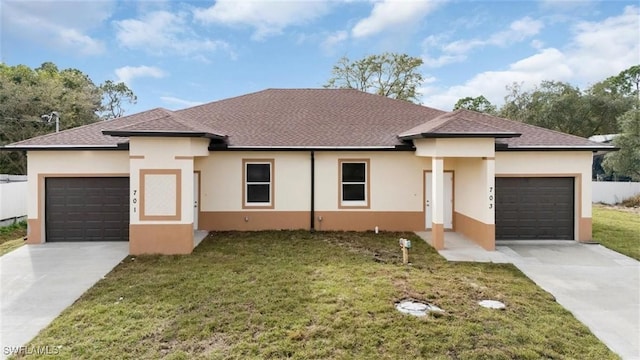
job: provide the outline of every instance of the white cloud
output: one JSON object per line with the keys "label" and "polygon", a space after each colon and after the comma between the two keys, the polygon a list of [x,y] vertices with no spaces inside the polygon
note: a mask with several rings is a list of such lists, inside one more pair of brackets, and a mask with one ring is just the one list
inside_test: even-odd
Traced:
{"label": "white cloud", "polygon": [[103,53],[105,49],[105,45],[101,42],[81,33],[75,29],[60,29],[59,34],[59,41],[64,44],[69,48],[74,48],[78,49],[82,54],[89,55],[99,54]]}
{"label": "white cloud", "polygon": [[507,30],[493,34],[488,40],[486,44],[500,46],[504,46],[524,40],[534,35],[537,35],[544,26],[544,25],[541,21],[533,19],[529,17],[525,17],[511,23],[508,30]]}
{"label": "white cloud", "polygon": [[321,43],[321,47],[325,52],[329,53],[333,51],[335,47],[347,40],[348,36],[348,31],[336,31],[325,38],[325,40]]}
{"label": "white cloud", "polygon": [[195,56],[201,58],[203,52],[212,52],[218,50],[223,50],[231,52],[229,44],[220,40],[214,40],[200,37],[190,26],[188,20],[188,14],[183,12],[154,11],[135,19],[128,19],[114,22],[116,29],[116,37],[121,46],[131,49],[140,49],[158,55],[176,54],[186,56]]}
{"label": "white cloud", "polygon": [[253,1],[219,0],[210,7],[205,9],[199,8],[194,10],[194,18],[205,23],[213,23],[231,26],[248,26],[255,29],[253,40],[261,40],[269,36],[281,34],[286,27],[308,23],[328,13],[331,4],[327,1],[313,0],[301,1]]}
{"label": "white cloud", "polygon": [[28,1],[3,0],[1,5],[2,9],[1,13],[3,26],[1,30],[20,37],[39,42],[44,46],[55,48],[66,52],[70,51],[85,55],[94,55],[104,53],[106,47],[103,42],[90,36],[91,31],[101,26],[111,15],[115,7],[114,1],[83,2],[71,1],[64,2],[52,0]]}
{"label": "white cloud", "polygon": [[533,55],[510,64],[506,70],[487,71],[476,75],[464,83],[443,89],[434,85],[422,88],[424,104],[444,109],[451,109],[457,100],[462,97],[483,95],[495,104],[501,104],[506,93],[505,87],[515,82],[522,83],[524,89],[530,89],[544,80],[566,81],[583,88],[591,84],[616,74],[640,61],[640,35],[637,30],[640,11],[638,7],[628,6],[621,15],[611,17],[599,22],[580,22],[575,26],[572,41],[566,49],[548,48],[542,49]]}
{"label": "white cloud", "polygon": [[[508,29],[494,33],[485,38],[480,38],[464,40],[459,40],[444,44],[444,36],[430,36],[423,41],[424,52],[423,57],[424,64],[428,67],[434,68],[466,60],[468,53],[477,48],[488,46],[495,46],[504,47],[524,40],[539,33],[544,26],[542,22],[525,16],[524,18],[513,21],[510,25]],[[436,56],[432,55],[434,47],[440,54]]]}
{"label": "white cloud", "polygon": [[390,0],[376,1],[370,15],[366,18],[360,20],[353,28],[351,33],[354,38],[366,37],[390,30],[401,28],[405,28],[418,22],[439,6],[443,1],[424,0],[416,1]]}
{"label": "white cloud", "polygon": [[611,17],[599,22],[580,22],[574,28],[575,36],[573,42],[568,50],[569,55],[568,64],[574,68],[579,76],[588,82],[599,81],[606,77],[616,74],[632,65],[640,63],[640,7],[628,6],[620,16]]}
{"label": "white cloud", "polygon": [[161,96],[160,98],[164,103],[168,104],[171,109],[178,108],[182,108],[191,107],[203,104],[203,102],[187,100],[169,96]]}
{"label": "white cloud", "polygon": [[462,55],[448,55],[446,54],[435,57],[431,57],[428,53],[424,53],[422,56],[424,66],[431,68],[436,68],[444,66],[449,64],[461,62],[466,60],[466,56]]}
{"label": "white cloud", "polygon": [[142,65],[144,66],[126,66],[116,69],[115,73],[117,77],[117,82],[123,82],[129,85],[134,78],[146,77],[159,78],[166,76],[166,73],[161,69],[157,67]]}

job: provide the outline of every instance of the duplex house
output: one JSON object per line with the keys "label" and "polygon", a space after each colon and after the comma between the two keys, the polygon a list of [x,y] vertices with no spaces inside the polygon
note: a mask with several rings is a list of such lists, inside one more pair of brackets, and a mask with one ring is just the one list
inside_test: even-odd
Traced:
{"label": "duplex house", "polygon": [[445,231],[456,231],[491,251],[497,240],[529,240],[564,239],[582,241],[591,240],[591,176],[592,152],[613,148],[578,137],[464,109],[448,112],[354,90],[340,89],[271,89],[175,111],[160,108],[34,138],[9,145],[5,149],[24,150],[28,156],[28,206],[29,242],[129,240],[130,254],[184,254],[192,252],[194,230],[259,230],[274,229],[419,231],[430,230],[435,248],[446,248]]}

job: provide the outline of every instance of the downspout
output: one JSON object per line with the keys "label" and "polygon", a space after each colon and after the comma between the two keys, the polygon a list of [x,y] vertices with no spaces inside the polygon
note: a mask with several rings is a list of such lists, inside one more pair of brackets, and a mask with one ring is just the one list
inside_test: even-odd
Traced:
{"label": "downspout", "polygon": [[315,232],[315,155],[313,149],[310,153],[311,167],[311,188],[310,201],[311,205],[310,212],[310,232]]}

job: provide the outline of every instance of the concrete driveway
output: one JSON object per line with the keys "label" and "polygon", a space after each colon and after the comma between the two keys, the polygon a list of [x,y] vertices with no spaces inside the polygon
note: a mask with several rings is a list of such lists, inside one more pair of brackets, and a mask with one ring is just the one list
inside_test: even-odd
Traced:
{"label": "concrete driveway", "polygon": [[[445,235],[445,249],[438,251],[441,256],[450,261],[512,263],[539,286],[554,296],[558,302],[584,324],[605,344],[624,359],[640,359],[640,262],[596,244],[583,244],[573,241],[550,241],[549,240],[498,242],[495,251],[487,251],[460,234],[448,231]],[[430,245],[431,237],[429,232],[415,232]]]}
{"label": "concrete driveway", "polygon": [[[10,351],[9,346],[23,346],[85,292],[128,255],[128,242],[78,242],[76,243],[48,243],[40,245],[26,245],[0,257],[0,289],[1,293],[0,312],[0,358],[6,357]],[[57,344],[46,344],[53,347]]]}
{"label": "concrete driveway", "polygon": [[582,244],[576,242],[546,243],[538,240],[537,244],[524,244],[516,242],[499,244],[497,250],[538,285],[553,295],[559,303],[568,310],[612,350],[625,359],[640,359],[640,262],[598,245]]}

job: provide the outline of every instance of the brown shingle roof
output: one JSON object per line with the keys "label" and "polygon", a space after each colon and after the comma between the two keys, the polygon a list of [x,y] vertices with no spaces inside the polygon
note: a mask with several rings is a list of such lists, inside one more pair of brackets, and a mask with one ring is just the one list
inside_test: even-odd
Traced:
{"label": "brown shingle roof", "polygon": [[432,136],[433,137],[444,135],[476,136],[499,137],[516,137],[521,135],[515,132],[487,124],[471,120],[468,117],[477,113],[466,110],[460,109],[452,112],[441,115],[425,123],[404,132],[398,135],[401,139],[408,139]]}
{"label": "brown shingle roof", "polygon": [[228,146],[264,147],[285,146],[394,146],[403,144],[396,135],[404,130],[418,125],[445,113],[440,110],[349,89],[270,89],[262,91],[198,106],[178,111],[181,115],[202,123],[212,123],[224,133],[229,135]]}
{"label": "brown shingle roof", "polygon": [[62,131],[58,133],[52,133],[17,142],[11,145],[17,147],[42,146],[68,146],[72,147],[79,146],[115,146],[119,143],[126,142],[126,139],[119,138],[103,135],[101,130],[115,130],[119,128],[159,118],[165,116],[167,110],[159,108],[111,120],[98,122]]}
{"label": "brown shingle roof", "polygon": [[465,118],[476,123],[509,130],[521,134],[521,136],[507,139],[496,139],[496,142],[506,144],[511,148],[542,147],[555,147],[559,148],[566,147],[580,147],[613,148],[613,146],[602,146],[602,145],[584,138],[552,130],[531,125],[517,121],[502,118],[486,114],[465,110]]}
{"label": "brown shingle roof", "polygon": [[137,121],[118,128],[113,130],[103,130],[103,132],[109,135],[122,136],[126,137],[138,133],[156,133],[160,134],[167,133],[179,133],[183,134],[194,133],[205,133],[211,136],[221,138],[226,137],[222,133],[214,129],[206,123],[198,123],[175,112],[164,109],[157,109],[158,116],[150,119]]}
{"label": "brown shingle roof", "polygon": [[110,134],[123,135],[140,132],[157,133],[206,133],[220,137],[229,136],[225,140],[229,147],[391,147],[406,144],[400,137],[414,138],[426,133],[431,135],[464,134],[471,136],[485,134],[517,137],[495,140],[510,147],[604,147],[586,139],[488,115],[460,109],[449,113],[436,109],[349,89],[268,89],[258,92],[213,102],[177,111],[172,111],[159,108],[112,120],[101,122],[21,141],[10,146],[21,148],[55,146],[114,146],[127,140],[122,138],[103,134],[103,130]]}

